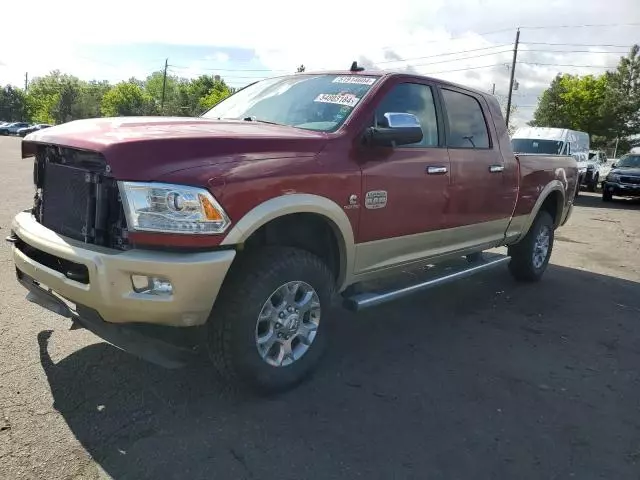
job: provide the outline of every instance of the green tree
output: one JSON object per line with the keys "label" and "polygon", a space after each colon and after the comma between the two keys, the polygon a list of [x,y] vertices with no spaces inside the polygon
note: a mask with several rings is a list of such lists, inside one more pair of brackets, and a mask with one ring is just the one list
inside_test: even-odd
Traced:
{"label": "green tree", "polygon": [[605,97],[604,107],[611,117],[611,129],[610,136],[621,137],[627,137],[640,133],[640,45],[634,45],[627,56],[621,58],[616,71],[606,73],[609,88]]}
{"label": "green tree", "polygon": [[161,110],[164,78],[164,71],[156,71],[147,77],[144,83],[144,91],[152,98],[158,112],[164,115],[181,115],[180,95],[179,86],[181,82],[179,78],[171,75],[167,75],[165,87],[164,106],[163,112]]}
{"label": "green tree", "polygon": [[26,119],[27,109],[26,99],[23,90],[7,85],[7,86],[0,88],[0,119],[7,121],[18,121]]}
{"label": "green tree", "polygon": [[214,77],[214,83],[207,93],[199,98],[199,104],[201,112],[209,109],[233,93],[233,92],[220,77]]}
{"label": "green tree", "polygon": [[541,97],[533,118],[529,124],[533,126],[568,128],[585,131],[590,134],[595,145],[609,145],[617,138],[623,139],[640,133],[640,46],[634,45],[627,57],[622,57],[615,71],[599,76],[586,76],[558,75]]}
{"label": "green tree", "polygon": [[306,68],[302,63],[298,68],[297,66],[296,72],[299,73],[305,72]]}
{"label": "green tree", "polygon": [[121,82],[106,92],[102,98],[101,109],[101,113],[105,116],[113,117],[118,116],[127,116],[148,115],[156,113],[156,108],[152,97],[137,84],[128,82]]}
{"label": "green tree", "polygon": [[565,74],[556,77],[547,90],[543,93],[530,125],[535,126],[566,128],[583,131],[593,135],[608,135],[610,117],[605,110],[604,101],[608,86],[608,81],[606,76],[597,77],[590,75],[582,77]]}

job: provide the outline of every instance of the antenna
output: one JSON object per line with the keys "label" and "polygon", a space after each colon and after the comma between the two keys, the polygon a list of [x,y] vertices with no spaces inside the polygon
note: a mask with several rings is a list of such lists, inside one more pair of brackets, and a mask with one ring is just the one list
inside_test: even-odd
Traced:
{"label": "antenna", "polygon": [[350,68],[350,71],[355,72],[360,72],[365,70],[365,68],[363,67],[358,66],[357,61],[353,61],[353,62]]}

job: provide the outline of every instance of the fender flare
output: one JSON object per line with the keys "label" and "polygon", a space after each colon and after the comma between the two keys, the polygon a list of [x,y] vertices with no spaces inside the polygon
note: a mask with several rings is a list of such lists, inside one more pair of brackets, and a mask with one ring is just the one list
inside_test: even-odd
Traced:
{"label": "fender flare", "polygon": [[557,228],[560,224],[562,220],[565,208],[565,204],[567,185],[557,179],[555,179],[547,184],[541,191],[535,204],[534,205],[525,222],[522,229],[522,234],[518,240],[520,240],[527,234],[539,212],[543,204],[552,193],[559,192],[560,196],[560,200],[558,203],[558,213],[555,222],[554,228]]}
{"label": "fender flare", "polygon": [[236,245],[244,243],[254,232],[271,221],[290,214],[307,213],[317,214],[327,220],[333,230],[338,242],[340,261],[337,286],[341,291],[350,279],[355,261],[355,244],[354,233],[350,221],[343,209],[333,201],[325,197],[312,194],[295,193],[275,197],[261,203],[250,210],[233,226],[220,245]]}

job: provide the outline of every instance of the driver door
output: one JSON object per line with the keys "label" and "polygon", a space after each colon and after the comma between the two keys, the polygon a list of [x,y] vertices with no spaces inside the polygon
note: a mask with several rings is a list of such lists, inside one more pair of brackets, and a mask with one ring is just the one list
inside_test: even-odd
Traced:
{"label": "driver door", "polygon": [[365,273],[396,265],[410,263],[436,253],[441,246],[440,235],[448,193],[450,164],[441,124],[435,87],[427,82],[417,81],[398,81],[389,87],[376,106],[373,122],[379,124],[385,113],[409,113],[415,115],[420,122],[424,138],[418,143],[396,147],[376,146],[363,146],[358,154],[363,176],[363,195],[358,234],[355,273]]}

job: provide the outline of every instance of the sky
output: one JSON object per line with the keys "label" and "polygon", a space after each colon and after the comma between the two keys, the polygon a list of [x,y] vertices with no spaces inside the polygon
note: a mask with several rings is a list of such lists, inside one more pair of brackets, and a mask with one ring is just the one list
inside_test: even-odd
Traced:
{"label": "sky", "polygon": [[170,74],[188,78],[203,74],[219,74],[232,86],[242,86],[256,79],[293,72],[302,63],[309,70],[348,68],[354,59],[366,67],[416,72],[488,91],[493,89],[501,100],[507,94],[516,28],[522,29],[515,77],[519,86],[514,95],[516,125],[530,120],[539,96],[557,73],[600,74],[617,64],[633,43],[640,43],[640,3],[636,0],[541,0],[522,3],[508,0],[396,0],[392,2],[353,0],[324,0],[320,2],[245,0],[240,4],[187,0],[162,7],[160,2],[143,0],[111,0],[99,3],[71,0],[29,0],[28,7],[18,2],[4,2],[1,16],[14,22],[0,21],[0,84],[24,85],[26,72],[32,78],[57,69],[84,79],[119,81],[133,77],[142,78],[163,67],[167,58]]}

